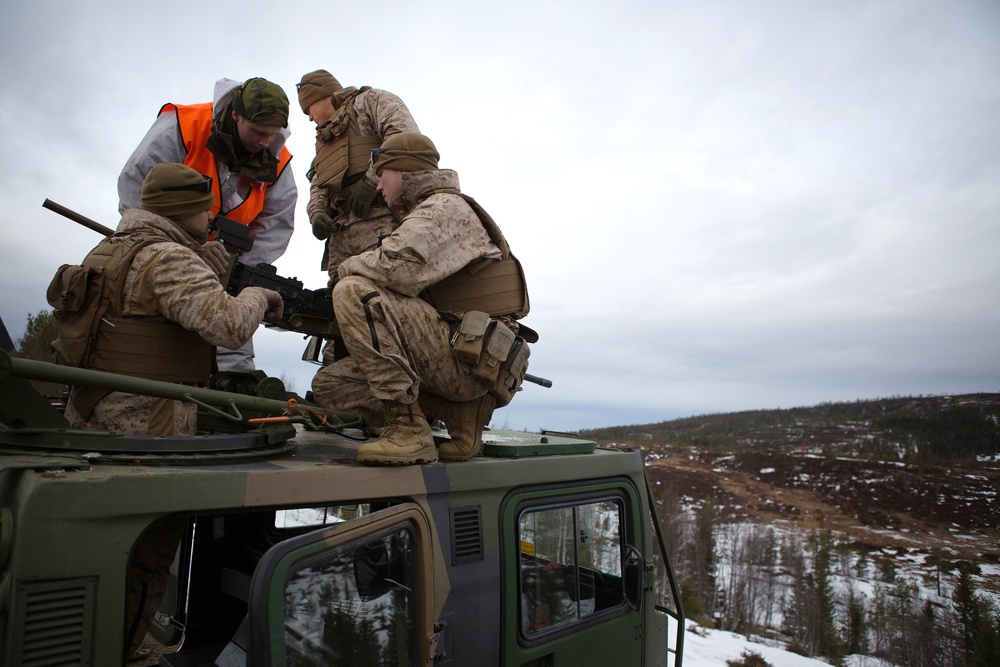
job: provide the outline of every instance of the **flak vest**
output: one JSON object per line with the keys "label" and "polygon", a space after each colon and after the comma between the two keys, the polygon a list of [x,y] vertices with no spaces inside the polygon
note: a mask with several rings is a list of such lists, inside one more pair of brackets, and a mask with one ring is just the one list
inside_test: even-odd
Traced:
{"label": "flak vest", "polygon": [[[211,209],[213,217],[219,214],[222,202],[216,156],[205,147],[212,128],[213,115],[211,102],[191,105],[180,105],[168,103],[161,108],[158,115],[171,111],[175,113],[183,144],[186,150],[184,164],[213,179],[213,191],[216,203]],[[265,196],[269,183],[255,181],[249,195],[239,206],[223,213],[225,216],[248,226],[263,210],[265,203]],[[282,147],[277,170],[279,176],[293,157],[286,147]]]}
{"label": "flak vest", "polygon": [[[334,117],[317,127],[316,154],[311,170],[312,178],[315,183],[327,189],[328,197],[332,207],[340,194],[363,178],[369,167],[371,151],[381,147],[382,141],[378,136],[368,136],[362,135],[354,105],[355,97],[370,88],[366,86],[354,91],[350,91],[347,95],[339,94],[335,96],[339,105],[339,111]],[[346,214],[346,210],[339,213]]]}
{"label": "flak vest", "polygon": [[482,311],[493,317],[508,317],[516,320],[525,317],[529,313],[530,306],[525,277],[520,263],[511,251],[499,227],[487,212],[471,197],[460,194],[476,214],[486,230],[491,240],[500,249],[502,257],[498,260],[483,259],[474,261],[459,271],[427,288],[421,293],[420,297],[439,311],[459,316],[468,311]]}
{"label": "flak vest", "polygon": [[[198,334],[159,315],[122,316],[122,305],[125,276],[139,250],[154,243],[172,242],[154,230],[140,230],[126,234],[117,234],[104,240],[88,254],[80,266],[64,265],[59,268],[48,289],[47,299],[54,308],[57,322],[57,339],[52,343],[57,363],[161,381],[200,384],[205,384],[215,367],[215,348]],[[89,419],[95,406],[110,390],[84,387],[74,389],[71,401],[84,419]],[[151,286],[140,278],[133,287],[131,302],[139,312],[154,312],[155,299]]]}
{"label": "flak vest", "polygon": [[526,283],[521,264],[513,254],[499,227],[487,212],[471,197],[459,193],[476,214],[492,241],[501,251],[501,259],[481,259],[473,261],[457,272],[424,290],[419,296],[444,315],[444,319],[453,322],[451,343],[453,352],[459,360],[469,365],[471,376],[484,385],[499,407],[507,405],[520,388],[527,370],[530,351],[528,344],[538,342],[538,333],[517,321],[528,314],[530,307]]}

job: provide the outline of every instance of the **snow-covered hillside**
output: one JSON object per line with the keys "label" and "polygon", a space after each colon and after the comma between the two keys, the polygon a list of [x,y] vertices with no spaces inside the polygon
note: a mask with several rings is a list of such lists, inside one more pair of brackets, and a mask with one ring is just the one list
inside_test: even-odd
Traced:
{"label": "snow-covered hillside", "polygon": [[[685,634],[685,640],[683,667],[726,667],[729,660],[739,661],[744,651],[751,651],[760,655],[774,667],[828,667],[828,663],[818,659],[806,657],[787,651],[778,646],[767,645],[754,641],[748,640],[745,636],[730,632],[703,629],[689,621],[688,630]],[[878,659],[866,656],[849,656],[844,663],[844,667],[889,667],[888,663]]]}

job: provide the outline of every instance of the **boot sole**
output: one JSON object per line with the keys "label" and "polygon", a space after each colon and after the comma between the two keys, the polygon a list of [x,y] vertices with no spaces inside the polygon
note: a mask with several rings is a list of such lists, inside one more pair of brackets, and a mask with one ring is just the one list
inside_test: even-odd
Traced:
{"label": "boot sole", "polygon": [[476,449],[465,452],[460,451],[452,453],[438,449],[438,460],[449,462],[462,462],[467,461],[481,454],[483,447],[481,443]]}
{"label": "boot sole", "polygon": [[397,465],[407,465],[427,463],[431,463],[437,461],[437,455],[435,450],[430,453],[419,452],[412,455],[392,456],[374,453],[368,454],[359,452],[357,458],[358,463],[370,465],[382,465],[386,466]]}

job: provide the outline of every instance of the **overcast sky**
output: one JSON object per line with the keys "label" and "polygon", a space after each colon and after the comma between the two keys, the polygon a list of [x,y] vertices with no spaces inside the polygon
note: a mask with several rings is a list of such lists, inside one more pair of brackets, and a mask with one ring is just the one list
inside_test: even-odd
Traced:
{"label": "overcast sky", "polygon": [[[325,67],[345,85],[368,85],[397,93],[441,153],[441,166],[458,170],[464,192],[476,198],[499,223],[527,273],[532,308],[526,322],[542,335],[532,351],[530,372],[553,380],[551,390],[531,385],[494,417],[493,427],[569,429],[655,422],[691,415],[890,396],[1000,391],[1000,3],[995,0],[780,1],[454,2],[80,2],[0,2],[0,134],[9,160],[0,183],[4,256],[0,264],[0,314],[14,338],[23,334],[26,314],[46,308],[44,290],[59,264],[78,263],[99,238],[40,206],[46,197],[113,227],[118,223],[116,176],[164,103],[209,102],[216,79],[262,76],[282,85],[293,101],[290,148],[300,192],[296,234],[276,268],[314,288],[326,284],[319,266],[321,246],[308,231],[305,173],[314,151],[314,127],[296,105],[294,84],[308,71]],[[304,343],[298,334],[263,331],[257,334],[258,366],[304,393],[316,368],[299,360]]]}

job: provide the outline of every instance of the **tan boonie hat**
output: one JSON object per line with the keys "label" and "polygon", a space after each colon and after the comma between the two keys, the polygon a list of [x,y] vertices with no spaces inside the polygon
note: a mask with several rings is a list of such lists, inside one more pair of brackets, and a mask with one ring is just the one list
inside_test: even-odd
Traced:
{"label": "tan boonie hat", "polygon": [[302,112],[308,114],[308,109],[316,102],[329,97],[344,88],[337,79],[326,70],[320,69],[304,75],[301,80],[296,86],[300,105]]}
{"label": "tan boonie hat", "polygon": [[377,174],[386,168],[404,172],[430,170],[437,169],[440,156],[433,143],[428,137],[416,132],[404,132],[390,136],[383,142],[381,147],[372,151],[371,160],[375,167]]}
{"label": "tan boonie hat", "polygon": [[255,77],[244,82],[233,97],[232,104],[233,109],[241,116],[250,122],[285,128],[287,124],[289,111],[289,100],[280,86],[260,77]]}
{"label": "tan boonie hat", "polygon": [[216,202],[212,187],[212,179],[185,165],[176,163],[160,163],[153,167],[145,178],[141,187],[141,204],[140,208],[174,220],[182,220],[212,208]]}

